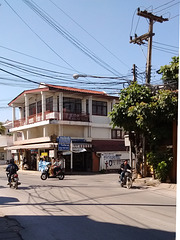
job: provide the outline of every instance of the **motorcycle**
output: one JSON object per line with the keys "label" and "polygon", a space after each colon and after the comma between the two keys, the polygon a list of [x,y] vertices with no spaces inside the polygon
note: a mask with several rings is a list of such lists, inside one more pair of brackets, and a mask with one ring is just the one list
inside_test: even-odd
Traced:
{"label": "motorcycle", "polygon": [[63,180],[64,178],[64,174],[63,170],[59,167],[56,167],[55,173],[53,175],[51,172],[51,168],[50,164],[46,166],[41,175],[41,179],[44,180],[46,180],[48,178],[59,178],[59,180]]}
{"label": "motorcycle", "polygon": [[[19,182],[19,178],[17,173],[14,173],[13,175],[12,173],[9,184],[10,188],[18,189],[18,186],[22,183]],[[7,173],[7,178],[9,175],[9,173]]]}
{"label": "motorcycle", "polygon": [[[120,182],[121,187],[126,186],[129,190],[132,186],[132,182],[133,184],[132,177],[132,171],[128,169],[126,170],[128,171],[126,171],[122,180],[123,181],[119,180]],[[120,179],[120,176],[119,177]]]}

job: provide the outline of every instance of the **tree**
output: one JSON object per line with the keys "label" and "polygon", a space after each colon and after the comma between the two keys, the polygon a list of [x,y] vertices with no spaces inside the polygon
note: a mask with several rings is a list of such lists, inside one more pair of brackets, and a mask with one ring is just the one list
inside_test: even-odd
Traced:
{"label": "tree", "polygon": [[178,89],[178,85],[179,69],[179,57],[174,57],[176,56],[172,57],[172,60],[169,65],[167,65],[161,66],[159,71],[157,72],[160,74],[162,74],[162,79],[165,85],[168,85],[170,89]]}
{"label": "tree", "polygon": [[4,127],[2,122],[0,122],[0,134],[4,134],[5,132],[5,127]]}
{"label": "tree", "polygon": [[[172,124],[173,120],[177,118],[177,93],[169,90],[161,90],[154,92],[150,91],[152,90],[146,86],[138,85],[136,82],[131,84],[128,88],[121,90],[119,99],[119,103],[113,107],[112,111],[109,115],[113,126],[122,127],[124,128],[124,130],[129,132],[130,140],[133,145],[133,151],[136,155],[138,159],[138,163],[140,163],[142,158],[142,145],[143,135],[146,139],[146,152],[156,152],[160,150],[162,145],[168,145],[171,138],[172,132]],[[158,164],[153,166],[157,169],[158,168]]]}

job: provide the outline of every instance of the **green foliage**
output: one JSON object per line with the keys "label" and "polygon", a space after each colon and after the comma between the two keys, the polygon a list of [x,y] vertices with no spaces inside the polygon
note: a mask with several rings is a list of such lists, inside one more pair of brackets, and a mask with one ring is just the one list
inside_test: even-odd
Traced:
{"label": "green foliage", "polygon": [[[142,146],[142,139],[140,136],[145,136],[146,142],[146,153],[149,152],[148,160],[155,170],[158,177],[163,181],[168,172],[170,165],[170,159],[173,159],[165,155],[167,154],[159,152],[162,145],[163,146],[172,145],[172,131],[173,121],[177,120],[178,102],[178,98],[177,93],[170,90],[161,90],[154,92],[151,91],[151,89],[145,86],[139,85],[136,82],[131,84],[128,88],[124,89],[120,92],[119,103],[114,106],[112,110],[109,114],[113,127],[122,127],[124,130],[129,132],[131,143],[132,141],[132,146],[137,146],[132,151],[138,155]],[[130,134],[135,131],[135,134]],[[167,167],[167,171],[165,170]]]}
{"label": "green foliage", "polygon": [[112,111],[109,115],[111,119],[113,126],[123,127],[125,131],[142,131],[144,127],[145,120],[147,119],[148,103],[150,100],[152,96],[152,94],[149,88],[145,86],[139,85],[136,82],[132,84],[127,88],[120,91],[119,105],[115,105]]}
{"label": "green foliage", "polygon": [[5,132],[5,127],[4,127],[2,122],[0,122],[0,134],[4,134]]}
{"label": "green foliage", "polygon": [[[161,139],[164,135],[163,129],[167,130],[167,124],[172,124],[172,120],[177,119],[177,107],[178,101],[176,93],[169,90],[160,90],[153,94],[149,87],[139,85],[133,82],[128,88],[124,89],[120,92],[119,104],[115,105],[109,115],[110,116],[112,125],[115,126],[124,128],[125,131],[134,131],[139,134],[143,134],[151,140]],[[163,127],[166,126],[166,128]]]}
{"label": "green foliage", "polygon": [[169,65],[167,65],[161,66],[160,70],[157,72],[160,74],[162,74],[162,79],[164,83],[164,84],[168,84],[171,88],[173,88],[177,89],[178,87],[179,68],[179,57],[172,57],[172,60]]}
{"label": "green foliage", "polygon": [[154,170],[155,170],[155,175],[156,173],[157,178],[161,180],[161,182],[165,182],[169,173],[171,166],[173,157],[172,156],[172,151],[168,150],[163,150],[165,151],[160,150],[162,151],[150,152],[147,155],[147,160],[150,165],[152,165]]}

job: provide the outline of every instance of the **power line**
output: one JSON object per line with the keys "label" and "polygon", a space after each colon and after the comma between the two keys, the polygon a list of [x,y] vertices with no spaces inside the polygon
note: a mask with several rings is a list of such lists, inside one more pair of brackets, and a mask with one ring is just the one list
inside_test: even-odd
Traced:
{"label": "power line", "polygon": [[64,59],[51,47],[34,31],[23,19],[11,6],[6,0],[4,0],[6,3],[11,9],[22,21],[38,38],[53,52],[55,54],[63,61],[70,67],[75,71],[77,71]]}
{"label": "power line", "polygon": [[72,68],[70,69],[66,67],[53,63],[39,58],[33,56],[19,51],[13,49],[0,45],[0,48],[6,49],[6,50],[14,52],[19,54],[22,55],[29,57],[33,59],[35,59],[42,62],[47,63],[51,65],[52,65],[63,68],[69,70],[73,71],[72,70]]}
{"label": "power line", "polygon": [[91,34],[77,22],[61,8],[51,0],[49,0],[50,2],[56,6],[56,8],[57,8],[70,19],[79,27],[85,32],[99,44],[107,51],[119,61],[124,65],[129,68],[129,66],[121,60],[105,46],[99,41]]}
{"label": "power line", "polygon": [[102,67],[106,69],[108,71],[115,75],[121,75],[121,74],[104,61],[98,57],[89,49],[77,39],[70,33],[66,30],[50,16],[36,4],[34,2],[34,4],[30,2],[27,0],[23,0],[24,3],[28,6],[38,15],[49,25],[66,39],[69,41],[76,47],[86,55]]}
{"label": "power line", "polygon": [[174,46],[162,43],[161,43],[154,41],[152,42],[154,43],[166,46],[174,48],[179,49],[179,47]]}
{"label": "power line", "polygon": [[176,0],[172,0],[159,6],[153,9],[154,10],[155,10],[162,7],[167,5],[170,4],[170,3],[175,1]]}
{"label": "power line", "polygon": [[155,12],[154,11],[155,14],[159,12],[163,11],[169,8],[178,4],[179,4],[179,0],[178,2],[171,5],[167,7],[162,9]]}

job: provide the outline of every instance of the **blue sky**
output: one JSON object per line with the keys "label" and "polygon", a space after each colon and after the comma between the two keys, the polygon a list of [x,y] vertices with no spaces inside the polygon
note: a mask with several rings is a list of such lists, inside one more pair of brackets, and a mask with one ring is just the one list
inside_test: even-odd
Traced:
{"label": "blue sky", "polygon": [[[129,43],[130,35],[134,36],[135,32],[139,36],[148,32],[149,23],[147,19],[137,16],[137,8],[151,12],[156,15],[169,19],[169,21],[161,23],[155,22],[153,26],[153,31],[156,35],[153,37],[152,70],[151,84],[159,84],[161,76],[156,74],[159,67],[170,62],[172,57],[178,55],[179,39],[179,7],[178,0],[161,0],[157,1],[153,0],[129,0],[125,1],[119,0],[36,0],[2,0],[0,8],[0,28],[1,32],[0,43],[0,121],[12,120],[12,110],[7,104],[14,98],[24,90],[38,87],[38,82],[43,82],[65,86],[69,86],[83,88],[104,90],[108,93],[114,94],[120,90],[123,86],[122,79],[115,81],[111,79],[106,80],[89,78],[73,79],[73,74],[80,73],[91,75],[120,77],[126,80],[132,80],[132,75],[131,70],[134,63],[138,68],[138,79],[139,83],[145,83],[144,73],[146,64],[147,46],[132,44]],[[37,76],[34,72],[41,74]],[[37,82],[37,84],[32,83],[31,81]],[[37,15],[37,10],[41,15]],[[47,76],[42,78],[42,74]]]}

